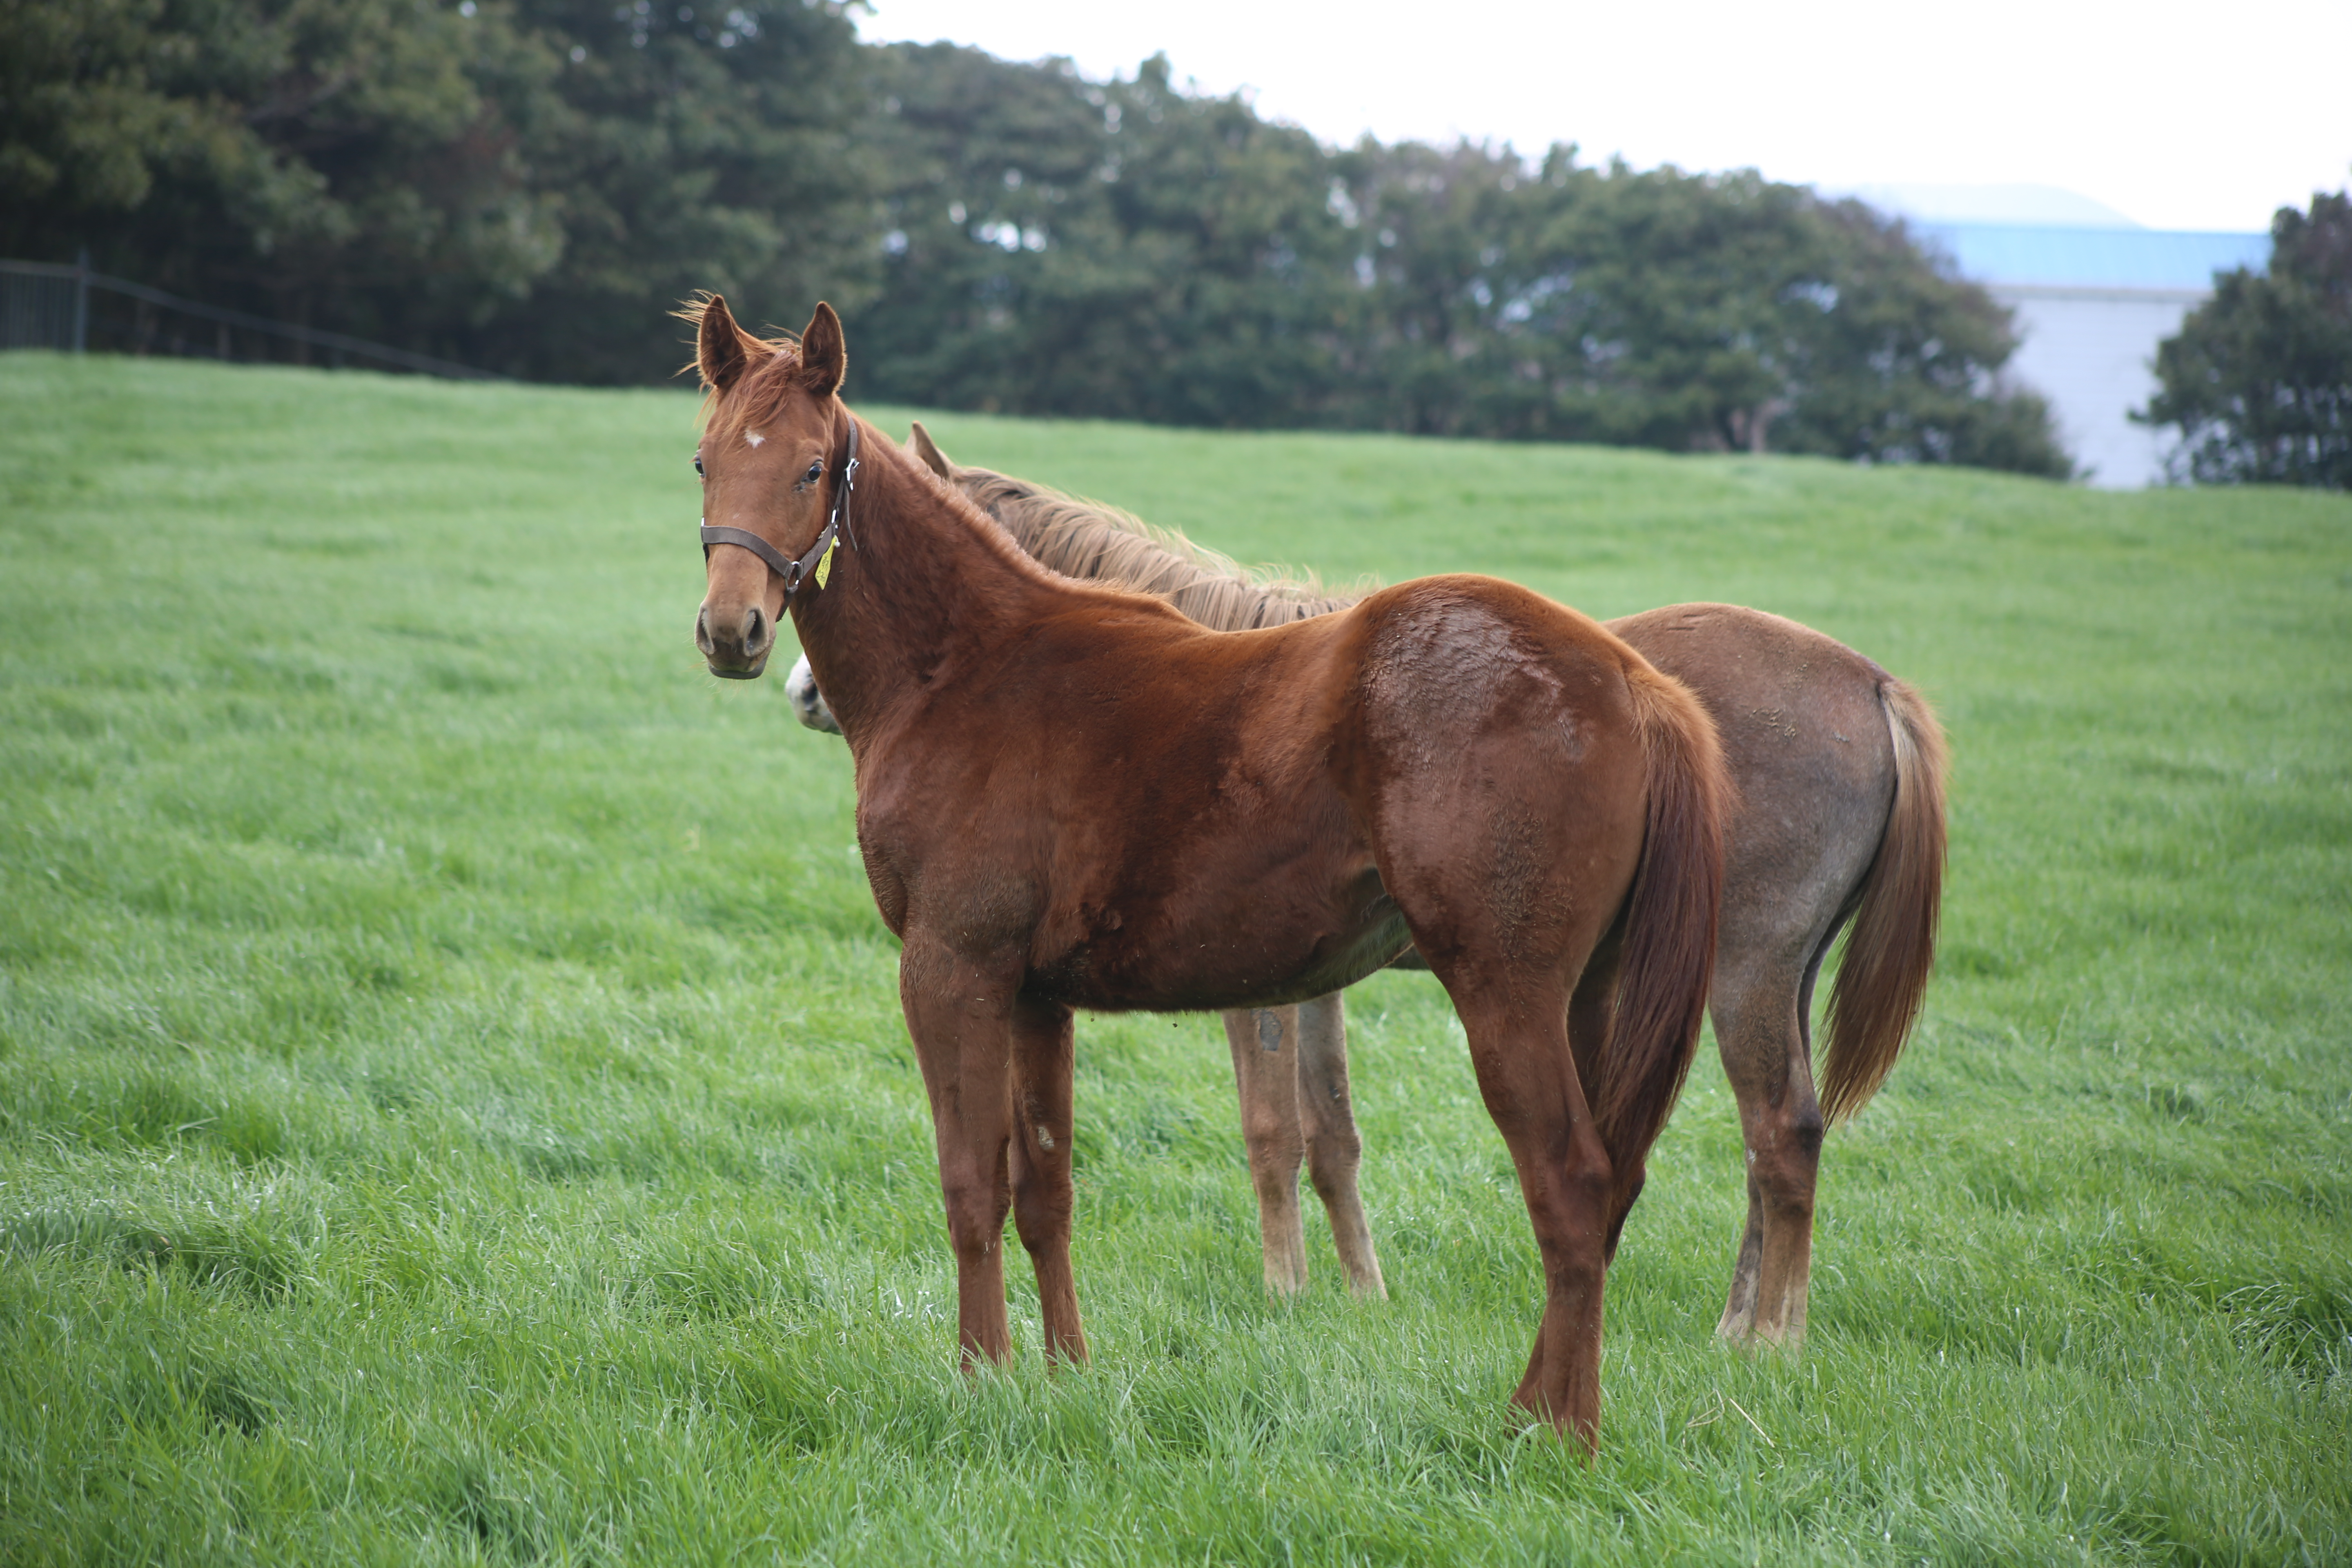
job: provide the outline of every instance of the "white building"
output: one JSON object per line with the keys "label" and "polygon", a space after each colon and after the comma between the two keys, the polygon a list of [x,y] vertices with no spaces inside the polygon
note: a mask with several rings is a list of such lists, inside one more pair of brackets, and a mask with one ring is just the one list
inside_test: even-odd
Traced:
{"label": "white building", "polygon": [[2158,344],[2177,332],[2187,311],[2210,296],[2213,274],[2242,267],[2262,271],[2271,247],[2267,234],[2185,232],[2125,227],[1927,221],[1915,223],[1916,232],[1950,255],[1961,275],[1982,284],[2014,312],[2021,344],[2007,368],[2014,380],[2049,398],[2063,443],[2093,485],[2132,489],[2161,480],[2168,440],[2178,434],[2131,423],[2127,411],[2144,407],[2158,390],[2153,366]]}
{"label": "white building", "polygon": [[2063,443],[2092,485],[2131,489],[2161,480],[2170,432],[2133,424],[2127,411],[2145,407],[2158,387],[2152,369],[2158,343],[2176,333],[2186,313],[2210,296],[2214,273],[2243,267],[2259,272],[2268,265],[2269,237],[2259,234],[2149,230],[2105,205],[2069,191],[2035,184],[1951,185],[1911,184],[1861,186],[1843,193],[1909,219],[1916,233],[2014,312],[2021,344],[2006,369],[2012,379],[2049,398]]}

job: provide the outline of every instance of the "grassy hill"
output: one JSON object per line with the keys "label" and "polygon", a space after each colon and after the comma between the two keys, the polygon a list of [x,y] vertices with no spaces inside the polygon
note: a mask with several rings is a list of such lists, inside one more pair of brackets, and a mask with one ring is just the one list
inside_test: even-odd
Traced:
{"label": "grassy hill", "polygon": [[1213,1018],[1090,1017],[1080,1024],[1077,1271],[1097,1361],[1083,1374],[1045,1375],[1025,1266],[1011,1269],[1022,1367],[969,1384],[954,1371],[954,1289],[923,1098],[895,1003],[895,962],[855,859],[846,752],[791,723],[779,684],[712,681],[689,644],[701,580],[687,394],[594,393],[11,353],[0,378],[0,1562],[2344,1562],[2352,1538],[2352,500],[2275,491],[2103,494],[1983,474],[1335,436],[1237,436],[927,416],[950,452],[1118,502],[1242,558],[1312,564],[1330,579],[1491,570],[1604,616],[1684,599],[1743,600],[1820,626],[1927,689],[1958,754],[1945,955],[1919,1037],[1880,1099],[1827,1145],[1808,1352],[1751,1360],[1711,1341],[1745,1205],[1732,1097],[1703,1055],[1612,1272],[1601,1458],[1589,1468],[1506,1409],[1536,1321],[1534,1247],[1444,999],[1426,975],[1379,976],[1350,998],[1367,1194],[1395,1299],[1354,1304],[1310,1224],[1316,1286],[1293,1306],[1265,1301],[1223,1042]]}

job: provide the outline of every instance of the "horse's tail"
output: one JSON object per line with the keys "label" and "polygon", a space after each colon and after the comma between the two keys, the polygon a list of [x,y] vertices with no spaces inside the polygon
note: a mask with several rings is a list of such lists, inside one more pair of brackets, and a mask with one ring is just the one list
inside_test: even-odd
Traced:
{"label": "horse's tail", "polygon": [[1893,741],[1896,784],[1894,804],[1875,858],[1864,880],[1827,1009],[1828,1044],[1818,1090],[1824,1116],[1832,1123],[1861,1110],[1891,1070],[1921,1007],[1936,946],[1947,838],[1945,795],[1948,752],[1942,729],[1926,700],[1910,686],[1889,677],[1878,688]]}
{"label": "horse's tail", "polygon": [[1645,762],[1646,816],[1644,843],[1622,913],[1622,943],[1612,1021],[1591,1088],[1598,1131],[1613,1164],[1629,1178],[1637,1171],[1678,1098],[1693,1056],[1711,982],[1723,870],[1723,829],[1730,795],[1716,731],[1701,704],[1683,685],[1637,659],[1626,669]]}

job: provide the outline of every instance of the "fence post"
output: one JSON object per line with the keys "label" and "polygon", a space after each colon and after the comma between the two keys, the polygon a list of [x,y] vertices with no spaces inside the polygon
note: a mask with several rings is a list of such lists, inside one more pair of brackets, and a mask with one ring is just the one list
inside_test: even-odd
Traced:
{"label": "fence post", "polygon": [[77,354],[86,353],[88,329],[89,262],[88,248],[85,245],[79,248],[77,259],[75,278],[75,308],[73,335],[73,352]]}

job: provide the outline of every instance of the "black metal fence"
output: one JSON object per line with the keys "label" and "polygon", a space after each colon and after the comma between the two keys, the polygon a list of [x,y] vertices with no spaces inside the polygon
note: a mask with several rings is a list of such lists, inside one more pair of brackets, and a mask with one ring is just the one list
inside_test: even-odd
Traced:
{"label": "black metal fence", "polygon": [[388,345],[190,300],[90,269],[85,259],[73,265],[0,260],[0,348],[46,348],[74,353],[92,351],[207,358],[232,363],[289,363],[338,367],[353,361],[459,379],[502,380],[491,373]]}

